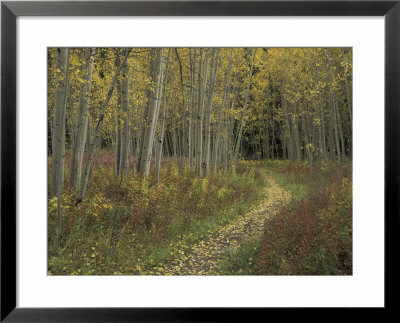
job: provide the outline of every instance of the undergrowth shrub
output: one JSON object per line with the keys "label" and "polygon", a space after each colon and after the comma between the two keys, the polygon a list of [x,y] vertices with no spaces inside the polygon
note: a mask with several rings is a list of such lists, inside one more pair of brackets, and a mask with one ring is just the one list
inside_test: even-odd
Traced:
{"label": "undergrowth shrub", "polygon": [[288,206],[281,207],[277,215],[267,221],[261,245],[257,268],[257,273],[263,275],[352,275],[352,193],[351,164],[347,163],[340,168],[336,167],[334,164],[317,169],[312,169],[306,165],[292,165],[286,168],[284,173],[289,184],[300,183],[307,185],[307,192],[301,200],[294,199]]}
{"label": "undergrowth shrub", "polygon": [[146,273],[159,262],[167,262],[173,255],[172,245],[178,243],[188,236],[192,239],[198,239],[211,227],[226,221],[225,217],[231,217],[244,212],[246,208],[258,198],[259,185],[263,184],[263,178],[256,178],[256,165],[241,163],[240,172],[212,172],[205,178],[198,178],[193,170],[185,166],[182,161],[177,167],[173,159],[163,159],[159,183],[155,183],[155,172],[153,167],[147,179],[139,175],[129,174],[123,178],[116,178],[113,161],[108,154],[97,157],[85,198],[76,206],[77,195],[66,184],[62,199],[62,230],[58,248],[55,246],[56,208],[57,198],[48,199],[48,270],[51,275],[83,275],[136,274]]}

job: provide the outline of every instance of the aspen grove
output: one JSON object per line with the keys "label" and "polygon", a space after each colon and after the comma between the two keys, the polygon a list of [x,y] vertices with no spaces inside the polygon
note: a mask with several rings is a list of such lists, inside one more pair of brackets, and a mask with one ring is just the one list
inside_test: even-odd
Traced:
{"label": "aspen grove", "polygon": [[352,128],[352,48],[48,48],[48,210],[49,274],[162,274],[352,274],[352,210],[351,194]]}

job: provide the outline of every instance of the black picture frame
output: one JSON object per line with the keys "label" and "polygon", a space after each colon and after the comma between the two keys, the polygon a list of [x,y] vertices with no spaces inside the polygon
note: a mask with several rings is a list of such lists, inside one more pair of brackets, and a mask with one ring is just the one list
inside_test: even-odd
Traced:
{"label": "black picture frame", "polygon": [[264,316],[267,309],[189,308],[61,308],[57,309],[43,308],[16,308],[17,291],[16,286],[16,206],[17,175],[16,136],[17,132],[16,113],[16,20],[17,16],[385,16],[385,22],[385,213],[385,308],[375,310],[380,316],[383,311],[396,310],[396,296],[399,279],[396,261],[398,255],[400,222],[399,213],[400,146],[399,141],[400,115],[400,1],[269,1],[94,1],[71,2],[43,1],[5,1],[1,3],[1,242],[1,318],[1,322],[112,322],[221,321],[239,321],[245,315],[251,322],[259,315]]}

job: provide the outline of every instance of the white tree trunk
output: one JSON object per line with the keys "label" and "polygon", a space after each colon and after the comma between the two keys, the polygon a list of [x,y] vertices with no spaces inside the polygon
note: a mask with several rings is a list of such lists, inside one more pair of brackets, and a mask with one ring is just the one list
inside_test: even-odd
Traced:
{"label": "white tree trunk", "polygon": [[56,245],[58,245],[61,229],[61,202],[64,180],[64,165],[65,143],[65,125],[66,95],[66,90],[68,82],[69,58],[69,48],[57,48],[57,63],[56,90],[55,103],[54,129],[55,143],[52,158],[52,189],[51,196],[57,195],[57,213],[56,236]]}
{"label": "white tree trunk", "polygon": [[194,49],[193,60],[192,62],[191,49],[189,47],[189,52],[190,74],[190,86],[191,84],[190,91],[189,119],[188,132],[188,149],[189,167],[191,168],[193,165],[193,158],[192,137],[192,132],[193,116],[194,94],[194,87],[195,73],[196,49]]}
{"label": "white tree trunk", "polygon": [[206,142],[205,149],[204,172],[204,176],[207,176],[209,170],[211,165],[210,160],[211,138],[211,119],[212,109],[213,97],[216,80],[216,76],[218,68],[218,64],[220,48],[216,50],[215,47],[212,52],[212,56],[213,58],[212,63],[212,67],[210,73],[210,80],[209,91],[208,104],[206,124]]}
{"label": "white tree trunk", "polygon": [[157,122],[159,105],[161,97],[161,87],[163,76],[164,49],[153,49],[153,56],[155,60],[153,78],[153,82],[155,86],[155,89],[150,91],[149,101],[145,123],[145,127],[143,131],[140,159],[138,167],[138,172],[144,174],[147,178],[150,168],[151,158],[153,146],[154,135]]}
{"label": "white tree trunk", "polygon": [[[223,98],[217,120],[217,133],[215,137],[214,152],[214,169],[216,169],[218,165],[218,152],[221,136],[220,137],[221,129],[221,125],[223,113],[228,95],[230,92],[230,74],[232,66],[233,48],[232,48],[230,52],[230,57],[225,77],[225,85]],[[226,135],[225,132],[224,135]]]}
{"label": "white tree trunk", "polygon": [[[196,171],[198,176],[201,177],[202,175],[202,168],[203,138],[203,118],[204,106],[205,90],[207,81],[208,69],[209,57],[209,53],[207,49],[206,54],[204,65],[204,67],[202,61],[202,50],[200,47],[199,75],[199,81],[198,86],[199,84],[198,107],[198,113],[197,146]],[[202,78],[200,77],[202,73]]]}
{"label": "white tree trunk", "polygon": [[163,148],[164,139],[165,127],[168,109],[166,97],[167,76],[168,74],[171,49],[169,49],[168,52],[168,56],[166,66],[164,81],[162,99],[162,111],[163,113],[161,123],[161,127],[160,132],[158,137],[158,141],[156,153],[156,180],[157,184],[159,182],[160,174],[161,161]]}
{"label": "white tree trunk", "polygon": [[120,154],[119,163],[119,176],[126,176],[128,172],[128,162],[129,154],[128,156],[129,148],[130,129],[129,124],[130,120],[129,101],[129,82],[128,78],[129,72],[129,67],[126,61],[121,70],[121,76],[120,80],[121,84],[121,100],[122,120],[123,124],[121,128]]}
{"label": "white tree trunk", "polygon": [[56,196],[58,189],[61,189],[64,181],[64,161],[65,139],[65,119],[66,97],[66,91],[68,80],[69,54],[69,48],[57,48],[57,61],[56,66],[57,70],[56,81],[56,87],[55,102],[53,124],[54,147],[52,154],[52,171],[51,192],[51,196]]}
{"label": "white tree trunk", "polygon": [[83,82],[81,86],[81,90],[78,114],[76,133],[71,156],[70,184],[76,192],[79,190],[80,182],[81,178],[82,166],[84,151],[87,135],[90,98],[91,87],[93,70],[95,49],[85,49],[84,54],[84,58],[86,62],[86,65],[83,70]]}
{"label": "white tree trunk", "polygon": [[88,153],[87,162],[85,169],[83,181],[82,180],[80,193],[77,202],[77,204],[82,201],[85,195],[90,171],[93,159],[96,144],[100,138],[100,134],[106,110],[113,93],[122,65],[125,64],[131,50],[132,49],[127,49],[123,60],[121,65],[117,69],[113,78],[105,100],[102,105],[101,111],[97,125],[95,130],[95,134],[91,145]]}
{"label": "white tree trunk", "polygon": [[239,153],[239,149],[241,145],[242,134],[243,130],[245,116],[246,116],[248,100],[250,90],[251,86],[253,70],[254,66],[254,62],[256,51],[256,49],[253,50],[252,60],[249,77],[248,85],[244,101],[242,114],[239,123],[239,128],[236,142],[235,147],[234,155],[233,159],[233,163],[236,163]]}

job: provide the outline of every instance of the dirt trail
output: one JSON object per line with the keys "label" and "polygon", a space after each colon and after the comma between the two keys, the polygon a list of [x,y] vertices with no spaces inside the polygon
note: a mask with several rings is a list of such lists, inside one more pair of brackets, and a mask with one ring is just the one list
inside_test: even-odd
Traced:
{"label": "dirt trail", "polygon": [[290,193],[285,190],[276,183],[272,176],[265,172],[267,178],[270,185],[265,188],[266,198],[258,205],[243,216],[226,226],[219,229],[215,235],[204,239],[195,244],[190,251],[182,252],[182,256],[176,259],[162,270],[164,275],[210,275],[217,264],[229,253],[239,247],[247,240],[257,236],[261,236],[265,220],[276,213],[279,205],[286,204],[291,198]]}

